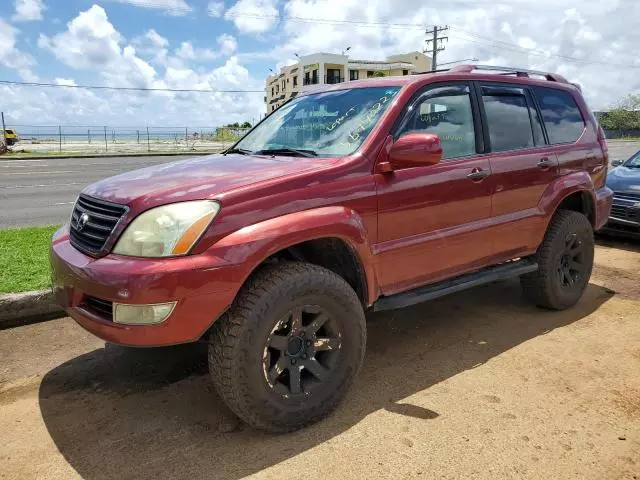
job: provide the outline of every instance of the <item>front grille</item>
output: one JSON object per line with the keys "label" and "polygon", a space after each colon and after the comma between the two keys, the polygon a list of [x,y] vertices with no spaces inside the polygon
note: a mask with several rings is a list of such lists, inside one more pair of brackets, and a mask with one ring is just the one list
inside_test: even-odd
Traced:
{"label": "front grille", "polygon": [[81,251],[90,255],[98,255],[103,249],[106,242],[120,219],[127,212],[127,207],[86,196],[81,194],[74,207],[70,227],[70,238],[72,245]]}
{"label": "front grille", "polygon": [[611,208],[611,212],[610,216],[620,219],[635,222],[640,222],[640,209],[633,207],[629,207],[622,205],[618,205],[614,204]]}
{"label": "front grille", "polygon": [[81,306],[88,311],[100,317],[113,322],[113,305],[111,301],[104,300],[96,297],[90,296],[85,296],[82,301]]}
{"label": "front grille", "polygon": [[633,200],[640,201],[640,193],[615,193],[614,197],[618,199],[629,200]]}
{"label": "front grille", "polygon": [[611,210],[611,216],[623,219],[626,219],[627,215],[627,212],[628,208],[624,206],[616,205],[612,205]]}

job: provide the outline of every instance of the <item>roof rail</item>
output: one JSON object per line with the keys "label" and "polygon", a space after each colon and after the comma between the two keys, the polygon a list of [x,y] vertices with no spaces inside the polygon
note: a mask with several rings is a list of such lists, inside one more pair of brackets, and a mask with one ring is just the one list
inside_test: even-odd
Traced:
{"label": "roof rail", "polygon": [[501,75],[515,75],[519,77],[528,77],[531,75],[541,76],[547,79],[547,80],[562,83],[569,83],[564,77],[556,73],[511,67],[507,67],[487,65],[463,64],[465,65],[459,65],[454,67],[449,70],[450,73],[470,73],[477,70],[483,71],[493,71],[502,72]]}

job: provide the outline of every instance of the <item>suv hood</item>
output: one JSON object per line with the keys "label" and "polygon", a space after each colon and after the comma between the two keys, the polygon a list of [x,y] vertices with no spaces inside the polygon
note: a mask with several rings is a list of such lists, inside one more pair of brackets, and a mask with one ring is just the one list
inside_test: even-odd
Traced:
{"label": "suv hood", "polygon": [[225,155],[216,154],[156,165],[114,176],[90,185],[83,190],[84,194],[116,203],[128,205],[135,200],[140,200],[147,204],[163,204],[190,200],[212,198],[224,193],[260,182],[325,167],[333,162],[331,158],[316,158],[281,156],[252,156],[235,154]]}
{"label": "suv hood", "polygon": [[628,168],[623,166],[619,166],[609,172],[606,183],[610,189],[617,193],[627,193],[640,194],[640,169],[636,168]]}

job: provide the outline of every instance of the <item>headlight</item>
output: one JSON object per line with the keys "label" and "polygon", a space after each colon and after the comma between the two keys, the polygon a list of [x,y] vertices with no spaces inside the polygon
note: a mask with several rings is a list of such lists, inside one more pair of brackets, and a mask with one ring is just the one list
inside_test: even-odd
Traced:
{"label": "headlight", "polygon": [[118,241],[113,251],[114,253],[131,256],[150,257],[162,257],[175,256],[187,254],[196,242],[202,235],[220,210],[220,206],[217,202],[209,201],[190,201],[171,204],[154,208],[143,213],[136,217],[126,229]]}

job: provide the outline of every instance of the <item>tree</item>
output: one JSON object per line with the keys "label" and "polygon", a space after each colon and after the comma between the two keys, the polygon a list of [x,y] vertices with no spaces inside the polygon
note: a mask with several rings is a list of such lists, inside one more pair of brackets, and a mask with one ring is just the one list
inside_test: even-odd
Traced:
{"label": "tree", "polygon": [[382,71],[376,71],[373,76],[374,77],[385,77],[385,73]]}
{"label": "tree", "polygon": [[252,127],[251,123],[247,121],[245,121],[241,126],[241,128],[248,129]]}
{"label": "tree", "polygon": [[611,130],[640,130],[640,95],[630,94],[617,102],[616,106],[607,112],[603,113],[600,119],[600,124],[604,129]]}

